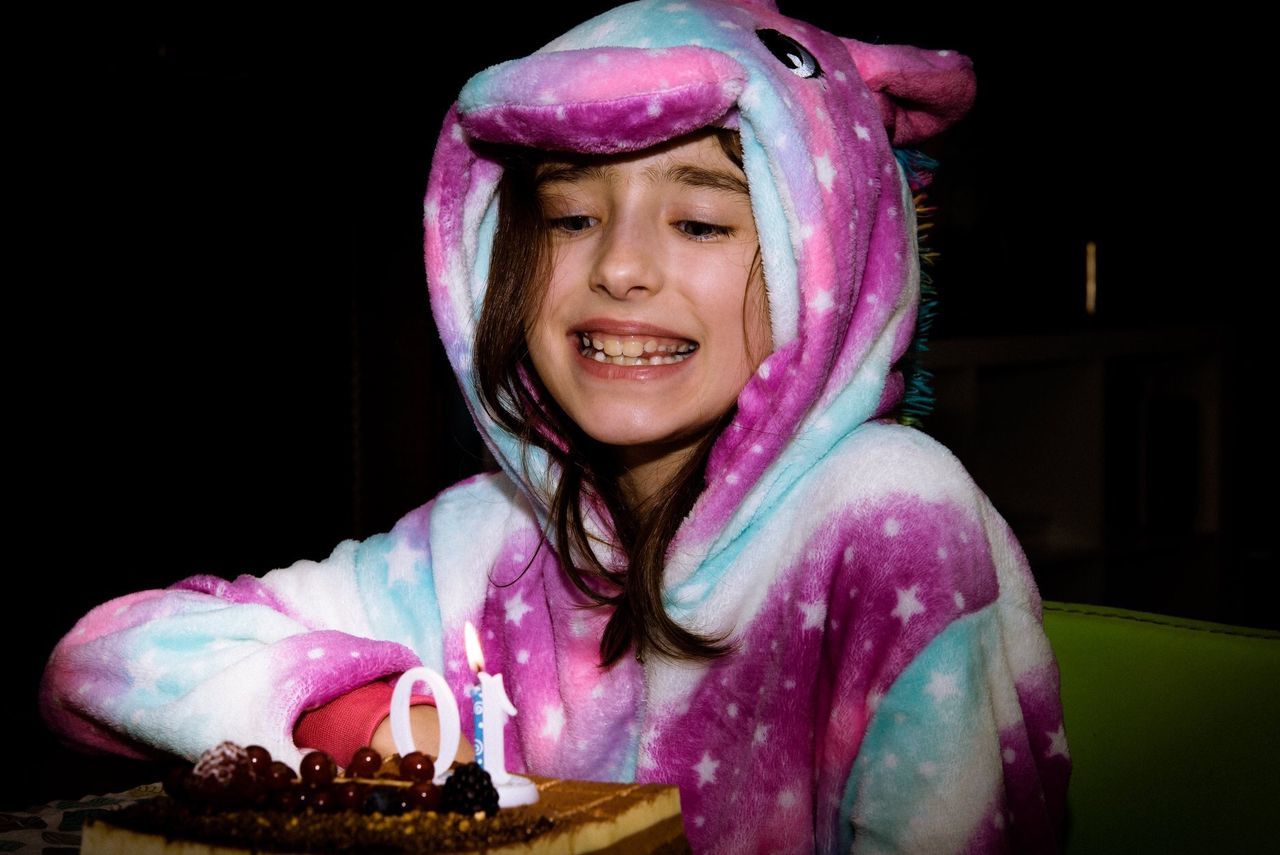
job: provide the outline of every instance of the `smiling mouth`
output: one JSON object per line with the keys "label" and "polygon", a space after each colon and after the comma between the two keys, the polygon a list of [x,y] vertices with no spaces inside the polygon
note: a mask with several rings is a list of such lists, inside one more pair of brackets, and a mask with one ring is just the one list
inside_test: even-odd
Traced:
{"label": "smiling mouth", "polygon": [[686,340],[632,335],[621,336],[591,332],[582,332],[577,334],[580,355],[598,362],[629,366],[668,365],[684,361],[695,353],[699,346],[697,342]]}

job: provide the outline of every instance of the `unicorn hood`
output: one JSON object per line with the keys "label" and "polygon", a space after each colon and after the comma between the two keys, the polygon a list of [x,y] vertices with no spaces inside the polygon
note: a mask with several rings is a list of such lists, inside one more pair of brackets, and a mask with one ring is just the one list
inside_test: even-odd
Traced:
{"label": "unicorn hood", "polygon": [[767,285],[774,350],[740,394],[736,419],[716,444],[709,462],[707,487],[676,542],[703,555],[732,530],[741,528],[853,428],[892,409],[905,391],[898,365],[912,342],[919,299],[919,272],[912,191],[891,147],[911,145],[943,130],[966,112],[975,96],[971,60],[952,51],[873,45],[830,34],[779,13],[774,3],[652,0],[618,7],[580,25],[528,57],[496,65],[471,78],[448,114],[435,153],[425,206],[426,257],[433,310],[447,353],[477,423],[504,470],[532,497],[530,479],[556,479],[543,453],[524,449],[485,414],[474,390],[471,370],[476,323],[483,300],[497,215],[495,190],[502,168],[477,150],[476,141],[605,155],[642,149],[707,126],[733,128],[740,133]]}

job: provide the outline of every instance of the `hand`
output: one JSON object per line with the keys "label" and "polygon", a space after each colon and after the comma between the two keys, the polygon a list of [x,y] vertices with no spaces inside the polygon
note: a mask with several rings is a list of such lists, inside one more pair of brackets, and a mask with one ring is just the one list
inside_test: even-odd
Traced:
{"label": "hand", "polygon": [[[409,712],[410,724],[414,742],[417,750],[429,755],[434,759],[439,757],[439,721],[436,707],[426,704],[418,704],[410,707]],[[371,740],[371,747],[384,757],[388,757],[397,752],[392,736],[390,716],[386,716],[377,727]],[[474,750],[470,742],[464,738],[460,741],[456,762],[466,763],[475,761]]]}

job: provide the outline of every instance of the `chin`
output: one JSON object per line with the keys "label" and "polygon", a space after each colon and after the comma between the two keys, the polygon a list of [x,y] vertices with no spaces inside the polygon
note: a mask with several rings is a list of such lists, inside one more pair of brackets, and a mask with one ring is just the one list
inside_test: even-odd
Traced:
{"label": "chin", "polygon": [[597,420],[579,421],[577,422],[587,434],[600,443],[633,453],[650,449],[661,454],[685,448],[694,443],[703,435],[709,424],[691,428],[687,426],[671,426],[656,424],[651,420],[638,424],[627,422],[613,422]]}

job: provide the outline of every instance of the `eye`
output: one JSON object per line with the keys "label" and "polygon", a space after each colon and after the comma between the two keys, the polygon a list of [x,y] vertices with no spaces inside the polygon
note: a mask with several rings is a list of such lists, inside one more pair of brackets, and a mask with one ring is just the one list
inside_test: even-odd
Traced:
{"label": "eye", "polygon": [[758,29],[756,34],[773,55],[799,77],[808,78],[815,78],[822,75],[821,67],[812,53],[793,39],[773,29]]}
{"label": "eye", "polygon": [[731,228],[698,221],[683,220],[676,224],[678,229],[694,240],[709,240],[718,236],[726,236],[732,233]]}
{"label": "eye", "polygon": [[594,218],[584,215],[574,215],[570,216],[553,218],[548,221],[553,229],[569,232],[577,232],[585,230],[590,227],[593,223]]}

